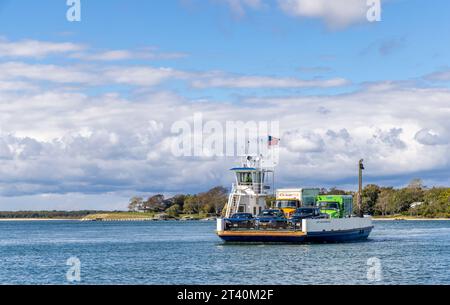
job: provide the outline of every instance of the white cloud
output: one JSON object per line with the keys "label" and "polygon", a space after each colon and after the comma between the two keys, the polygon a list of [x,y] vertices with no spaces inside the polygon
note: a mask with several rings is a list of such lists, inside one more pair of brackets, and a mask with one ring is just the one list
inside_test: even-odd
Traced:
{"label": "white cloud", "polygon": [[177,59],[187,57],[187,54],[183,53],[168,53],[160,52],[154,48],[144,48],[139,50],[109,50],[101,52],[81,53],[75,53],[70,57],[91,61],[102,61],[106,62],[111,61],[136,60],[160,60]]}
{"label": "white cloud", "polygon": [[350,82],[342,78],[319,80],[305,80],[294,78],[275,77],[255,76],[217,76],[211,75],[210,77],[206,77],[203,79],[197,79],[191,82],[194,88],[209,88],[213,87],[220,88],[322,88],[339,87],[349,85]]}
{"label": "white cloud", "polygon": [[377,130],[373,137],[369,142],[375,143],[378,144],[383,144],[398,149],[403,149],[407,148],[405,142],[400,139],[400,137],[403,132],[404,131],[400,128],[392,128],[386,131],[381,130]]}
{"label": "white cloud", "polygon": [[[10,80],[19,80],[24,79],[38,81],[46,81],[56,83],[94,85],[109,84],[113,83],[118,84],[124,84],[134,86],[153,86],[170,79],[183,78],[187,77],[187,73],[169,68],[156,68],[148,66],[127,66],[123,67],[115,66],[100,67],[96,66],[63,66],[48,64],[30,64],[19,62],[7,62],[5,63],[0,63],[0,80],[5,80],[2,85],[6,90],[11,83],[5,81]],[[0,82],[0,90],[2,84]]]}
{"label": "white cloud", "polygon": [[38,58],[43,57],[48,55],[63,54],[81,51],[85,49],[85,47],[77,44],[64,42],[64,43],[47,42],[34,40],[26,40],[11,42],[4,39],[0,39],[0,57],[23,57]]}
{"label": "white cloud", "polygon": [[432,146],[437,145],[444,145],[449,143],[450,141],[448,137],[441,136],[440,134],[433,130],[427,129],[426,128],[421,130],[415,135],[415,138],[420,144]]}
{"label": "white cloud", "polygon": [[186,77],[186,73],[169,68],[157,68],[149,67],[138,66],[134,67],[119,67],[107,68],[103,73],[103,75],[106,79],[116,83],[123,84],[139,86],[153,86],[167,80]]}
{"label": "white cloud", "polygon": [[320,135],[313,132],[303,132],[297,130],[286,132],[283,136],[283,142],[286,146],[291,152],[309,153],[316,152],[322,152],[325,145],[324,141]]}
{"label": "white cloud", "polygon": [[[231,120],[280,121],[282,131],[281,162],[277,176],[280,185],[325,185],[354,182],[355,161],[366,158],[368,179],[382,182],[379,177],[397,177],[404,182],[421,173],[432,171],[450,163],[450,144],[431,146],[419,144],[417,134],[425,128],[449,130],[450,92],[445,89],[392,88],[381,91],[366,90],[346,95],[317,97],[253,98],[238,104],[220,104],[210,101],[196,103],[167,92],[124,99],[116,94],[93,96],[61,90],[37,92],[0,92],[0,194],[11,196],[50,193],[60,194],[78,192],[86,194],[156,192],[172,193],[201,191],[217,184],[227,185],[232,181],[227,170],[236,159],[177,158],[172,155],[170,127],[175,120],[191,118],[194,112],[202,112],[205,118],[222,121]],[[319,105],[331,110],[326,113],[316,112]],[[440,138],[449,139],[443,132]]]}
{"label": "white cloud", "polygon": [[[365,84],[360,91],[348,94],[316,96],[291,96],[272,98],[248,97],[237,103],[221,103],[204,97],[201,102],[189,100],[168,91],[134,95],[128,91],[122,95],[115,91],[118,84],[136,87],[151,87],[173,80],[178,80],[197,88],[324,88],[345,86],[350,83],[343,78],[306,80],[286,77],[229,74],[225,72],[188,72],[166,67],[115,65],[93,63],[82,65],[33,64],[14,61],[0,63],[0,196],[10,196],[52,194],[126,194],[160,192],[169,193],[201,191],[219,184],[228,186],[232,179],[227,170],[237,160],[206,158],[177,158],[172,155],[170,127],[175,120],[190,119],[195,112],[202,112],[205,118],[221,121],[279,121],[282,129],[281,163],[277,174],[279,185],[299,185],[322,186],[341,184],[354,184],[355,164],[360,158],[366,158],[368,179],[383,183],[387,177],[401,183],[427,172],[427,184],[450,182],[448,177],[439,173],[450,169],[450,92],[448,88],[416,88],[413,83],[397,82],[385,82]],[[130,55],[125,53],[111,54],[111,60],[119,60]]]}
{"label": "white cloud", "polygon": [[0,80],[23,79],[42,81],[48,81],[58,83],[96,83],[98,78],[92,73],[76,67],[64,67],[56,65],[46,64],[28,64],[20,62],[7,62],[0,64]]}
{"label": "white cloud", "polygon": [[55,83],[80,84],[91,86],[98,85],[120,84],[143,87],[154,86],[170,80],[181,80],[186,82],[198,89],[211,88],[327,88],[347,86],[351,83],[347,80],[342,78],[312,80],[305,80],[294,78],[277,77],[228,75],[222,72],[200,72],[196,73],[177,70],[170,68],[139,65],[135,66],[106,66],[84,65],[64,66],[48,64],[29,64],[21,62],[0,63],[0,89],[8,90],[16,83],[22,87],[31,86],[25,82],[16,82],[22,80],[46,81]]}
{"label": "white cloud", "polygon": [[71,58],[80,59],[91,61],[115,61],[139,59],[152,60],[163,60],[185,58],[187,54],[179,52],[163,52],[155,47],[144,47],[134,50],[128,50],[124,49],[99,51],[93,50],[87,46],[70,42],[53,42],[33,40],[9,41],[0,37],[0,58],[41,58],[50,56],[61,55],[67,56]]}
{"label": "white cloud", "polygon": [[441,81],[443,82],[450,81],[450,69],[446,68],[448,69],[441,69],[441,70],[430,74],[424,77],[427,79],[433,81]]}
{"label": "white cloud", "polygon": [[[0,63],[0,91],[29,90],[36,89],[36,83],[42,82],[80,86],[96,86],[116,84],[139,87],[149,87],[158,85],[171,80],[180,80],[198,89],[213,88],[247,88],[251,89],[260,88],[321,88],[342,87],[351,83],[347,80],[342,78],[322,79],[300,79],[292,77],[280,77],[257,75],[250,76],[231,74],[220,71],[189,72],[166,67],[156,67],[148,65],[110,65],[104,62],[137,59],[159,59],[178,58],[185,55],[180,53],[164,53],[155,48],[144,48],[136,50],[109,50],[102,52],[96,52],[78,45],[70,43],[57,43],[28,40],[16,42],[9,42],[5,40],[0,40],[0,56],[15,57],[28,57],[34,55],[38,57],[63,53],[69,58],[73,59],[94,61],[88,64],[84,62],[67,64],[37,63],[29,63],[18,61],[5,61]],[[246,1],[242,3],[238,1],[240,5],[244,4],[251,7],[257,7],[263,3],[258,1]],[[32,47],[38,49],[35,53],[31,52]],[[75,51],[86,50],[84,53]]]}
{"label": "white cloud", "polygon": [[74,57],[88,60],[99,61],[114,61],[121,60],[134,59],[134,53],[128,50],[110,50],[112,51],[107,51],[100,53],[91,55],[87,54],[75,54]]}
{"label": "white cloud", "polygon": [[[32,90],[38,88],[38,87],[28,82],[18,81],[1,81],[0,79],[0,91],[11,91],[28,90]],[[1,75],[0,77],[1,79]]]}
{"label": "white cloud", "polygon": [[365,0],[278,0],[278,3],[281,9],[287,14],[298,17],[322,19],[331,27],[336,28],[340,28],[348,26],[348,25],[360,22],[366,18],[368,7]]}

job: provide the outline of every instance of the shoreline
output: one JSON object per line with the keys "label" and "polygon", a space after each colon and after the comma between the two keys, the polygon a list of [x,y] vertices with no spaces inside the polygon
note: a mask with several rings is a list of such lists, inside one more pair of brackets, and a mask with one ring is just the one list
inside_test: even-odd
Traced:
{"label": "shoreline", "polygon": [[[132,222],[153,221],[159,221],[151,218],[134,218],[112,219],[82,219],[84,218],[76,219],[68,219],[60,218],[62,219],[50,218],[7,218],[1,219],[0,217],[0,222],[42,222],[47,221],[47,222],[70,221],[88,222],[101,221],[105,222],[116,221]],[[374,217],[372,221],[450,221],[450,218],[431,218],[409,217]],[[186,220],[177,219],[176,221],[195,221],[194,219]],[[198,218],[200,219],[195,219],[196,221],[205,221],[208,219],[204,219]]]}
{"label": "shoreline", "polygon": [[410,217],[391,217],[393,218],[385,217],[381,217],[379,218],[374,216],[373,221],[450,221],[450,218],[428,218]]}
{"label": "shoreline", "polygon": [[44,218],[7,218],[1,219],[0,217],[0,222],[24,222],[28,221],[32,222],[47,221],[79,221],[82,219],[62,219]]}

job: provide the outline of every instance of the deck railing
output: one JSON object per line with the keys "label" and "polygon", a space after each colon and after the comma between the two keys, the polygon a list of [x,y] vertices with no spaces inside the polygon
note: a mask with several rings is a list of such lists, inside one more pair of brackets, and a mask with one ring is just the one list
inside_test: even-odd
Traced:
{"label": "deck railing", "polygon": [[[239,183],[237,186],[246,186],[254,191],[255,193],[260,194],[268,194],[266,187],[265,189],[266,184],[262,183],[258,183],[246,182],[244,183]],[[233,184],[233,190],[236,190],[236,185],[237,184]]]}

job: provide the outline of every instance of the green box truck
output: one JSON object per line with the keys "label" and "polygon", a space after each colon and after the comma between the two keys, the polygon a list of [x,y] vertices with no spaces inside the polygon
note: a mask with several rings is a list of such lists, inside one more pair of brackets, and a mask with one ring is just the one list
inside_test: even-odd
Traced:
{"label": "green box truck", "polygon": [[353,196],[349,195],[321,195],[316,197],[317,206],[321,209],[321,212],[328,214],[332,218],[342,218],[351,216],[353,213]]}

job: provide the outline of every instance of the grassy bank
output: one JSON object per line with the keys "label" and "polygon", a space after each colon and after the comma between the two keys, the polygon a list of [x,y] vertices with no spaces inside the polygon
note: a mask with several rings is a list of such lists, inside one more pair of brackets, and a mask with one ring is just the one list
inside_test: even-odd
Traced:
{"label": "grassy bank", "polygon": [[101,213],[89,215],[81,219],[86,221],[91,220],[101,220],[106,221],[111,220],[109,221],[118,220],[143,220],[152,219],[156,215],[148,213],[147,213],[123,212],[113,212],[109,213]]}

